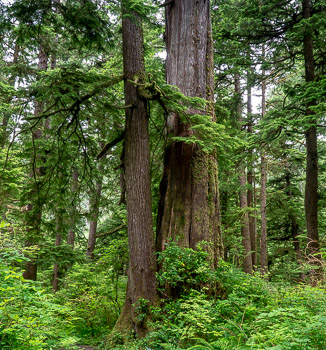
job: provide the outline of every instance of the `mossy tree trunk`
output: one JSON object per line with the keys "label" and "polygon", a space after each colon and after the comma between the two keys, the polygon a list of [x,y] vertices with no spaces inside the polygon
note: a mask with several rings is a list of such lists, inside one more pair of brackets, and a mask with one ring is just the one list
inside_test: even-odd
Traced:
{"label": "mossy tree trunk", "polygon": [[[157,226],[157,249],[161,251],[170,238],[175,239],[180,236],[179,242],[180,246],[195,248],[200,241],[207,241],[213,243],[211,247],[215,264],[222,251],[222,245],[220,224],[218,179],[217,162],[216,155],[203,152],[198,145],[171,141],[165,151],[164,172],[160,187],[160,199]],[[166,6],[166,43],[167,49],[166,72],[167,83],[178,87],[183,94],[190,97],[202,97],[208,101],[206,113],[210,113],[214,120],[214,110],[213,106],[214,94],[213,63],[213,52],[210,15],[210,1],[176,0]],[[167,133],[171,136],[179,136],[186,137],[191,135],[190,125],[182,122],[177,114],[171,114],[168,118]]]}

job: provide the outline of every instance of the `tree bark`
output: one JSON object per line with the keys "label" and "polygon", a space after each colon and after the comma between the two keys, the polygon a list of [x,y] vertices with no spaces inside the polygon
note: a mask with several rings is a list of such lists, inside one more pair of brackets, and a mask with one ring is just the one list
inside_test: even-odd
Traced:
{"label": "tree bark", "polygon": [[[306,103],[306,115],[310,117],[310,126],[305,130],[306,146],[306,176],[305,199],[305,211],[307,232],[309,260],[313,264],[320,265],[319,248],[318,215],[318,166],[317,143],[317,132],[316,121],[314,118],[314,112],[311,108],[317,104],[317,100],[311,100]],[[313,42],[312,29],[307,27],[305,27],[303,42],[304,48],[305,74],[305,78],[306,84],[315,81],[315,66]],[[311,7],[312,5],[310,0],[303,0],[302,4],[303,12],[303,18],[308,21],[311,16]],[[317,274],[317,270],[311,270],[311,277],[313,281]]]}
{"label": "tree bark", "polygon": [[[263,145],[261,149],[261,211],[260,209],[261,215],[261,225],[260,248],[260,270],[263,277],[267,277],[268,271],[268,257],[267,234],[267,219],[266,215],[267,199],[267,193],[266,189],[267,179],[267,162],[265,154],[265,148],[264,150],[265,145]],[[262,119],[264,119],[266,112],[266,83],[264,79],[262,83]],[[263,46],[262,53],[264,59],[265,53],[265,49]],[[264,70],[262,71],[263,79],[265,75],[265,74]]]}
{"label": "tree bark", "polygon": [[[125,84],[124,88],[126,105],[133,105],[126,109],[125,142],[125,172],[127,207],[127,222],[129,246],[129,260],[128,289],[124,309],[115,328],[125,331],[127,327],[131,324],[138,336],[142,337],[148,332],[147,317],[149,313],[149,306],[154,304],[158,301],[156,286],[156,263],[152,216],[151,195],[150,162],[147,104],[139,95],[136,86],[129,80],[135,80],[136,76],[139,83],[145,83],[145,71],[143,37],[141,18],[139,14],[130,8],[130,1],[122,0],[123,11],[122,28],[124,74]],[[146,315],[140,318],[140,314]]]}
{"label": "tree bark", "polygon": [[240,169],[240,177],[239,175],[240,183],[240,192],[239,196],[240,200],[240,208],[242,212],[242,227],[241,225],[242,242],[244,250],[244,272],[251,274],[253,272],[252,255],[250,234],[249,225],[248,209],[247,197],[246,184],[247,186],[246,179],[246,175],[245,170],[242,166]]}
{"label": "tree bark", "polygon": [[[215,266],[219,256],[223,255],[220,218],[217,161],[215,154],[204,153],[197,145],[171,141],[165,151],[164,172],[160,187],[160,199],[157,223],[157,250],[164,250],[165,245],[171,237],[174,241],[179,237],[179,246],[195,248],[200,241],[212,242],[210,254],[213,258]],[[166,31],[165,35],[167,49],[166,72],[167,83],[178,87],[183,94],[190,97],[202,97],[208,101],[206,113],[211,114],[214,121],[214,110],[213,106],[214,94],[213,63],[213,52],[209,1],[181,0],[177,0],[166,6]],[[176,113],[168,116],[167,131],[170,136],[189,136],[194,133],[189,129],[190,125],[182,122]],[[191,113],[199,111],[188,111]]]}
{"label": "tree bark", "polygon": [[[242,243],[244,251],[244,261],[243,263],[245,272],[251,274],[253,270],[252,255],[251,239],[249,225],[249,219],[247,207],[248,207],[247,196],[247,192],[246,188],[247,182],[245,168],[242,164],[239,167],[239,180],[240,184],[239,197],[242,220],[241,218],[242,223],[241,227]],[[240,82],[240,78],[239,74],[235,74],[235,92],[237,99],[237,107],[236,105],[238,120],[241,121],[242,117],[241,92]]]}
{"label": "tree bark", "polygon": [[[249,221],[249,226],[251,249],[252,253],[251,253],[253,269],[257,266],[257,248],[255,227],[255,223],[253,214],[253,208],[254,204],[253,199],[253,153],[252,149],[248,149],[248,162],[247,181],[248,185],[247,194],[247,201],[248,206],[251,210],[248,215]],[[252,95],[250,78],[250,74],[248,71],[247,84],[247,107],[248,129],[248,134],[252,134],[252,122],[253,124],[252,117]]]}
{"label": "tree bark", "polygon": [[260,249],[260,271],[263,276],[267,276],[268,270],[268,258],[267,237],[267,231],[266,208],[266,195],[267,173],[267,164],[264,150],[262,150],[261,159],[261,226]]}

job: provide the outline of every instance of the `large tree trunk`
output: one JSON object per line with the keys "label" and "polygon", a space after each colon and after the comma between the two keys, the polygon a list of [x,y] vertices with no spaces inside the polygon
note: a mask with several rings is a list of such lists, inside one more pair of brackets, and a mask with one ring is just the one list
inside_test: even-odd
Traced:
{"label": "large tree trunk", "polygon": [[[38,243],[40,234],[40,229],[42,213],[42,201],[39,197],[37,184],[38,178],[42,177],[44,170],[42,167],[37,168],[35,165],[37,163],[37,159],[33,159],[33,168],[30,173],[30,177],[35,179],[31,189],[28,195],[28,202],[25,222],[26,230],[26,238],[25,247],[31,247]],[[31,259],[26,265],[23,275],[24,279],[37,280],[37,267],[35,259]],[[47,70],[48,56],[41,45],[38,57],[38,68],[40,71]],[[34,114],[36,116],[40,115],[44,109],[44,103],[39,101],[35,101]],[[34,144],[36,148],[36,141],[42,137],[43,132],[41,127],[34,131],[32,136]]]}
{"label": "large tree trunk", "polygon": [[[123,44],[123,52],[125,87],[125,104],[133,106],[126,109],[125,144],[125,173],[127,208],[127,221],[129,245],[129,262],[128,285],[125,307],[117,323],[116,328],[123,331],[131,324],[137,335],[141,337],[145,335],[147,331],[146,315],[149,310],[149,306],[157,303],[155,249],[152,218],[151,193],[150,164],[147,104],[139,95],[136,86],[129,81],[137,78],[139,83],[143,83],[145,78],[145,70],[142,25],[140,15],[129,8],[130,4],[129,0],[122,0],[123,12],[122,28]],[[142,312],[146,317],[136,317]]]}
{"label": "large tree trunk", "polygon": [[[318,216],[318,167],[317,144],[317,135],[316,120],[314,120],[314,111],[310,108],[314,106],[318,103],[314,100],[310,100],[306,105],[306,115],[310,117],[310,127],[305,131],[307,155],[306,158],[306,176],[305,199],[305,210],[307,233],[309,258],[311,263],[318,265],[320,264],[319,257],[315,254],[319,252]],[[307,83],[315,81],[315,67],[313,43],[312,30],[308,25],[305,29],[303,42],[304,46],[305,74],[305,79]],[[311,7],[312,5],[310,0],[303,0],[302,4],[303,10],[303,18],[307,20],[311,17]],[[311,274],[312,279],[314,281],[316,273],[312,269]]]}
{"label": "large tree trunk", "polygon": [[[175,240],[179,237],[179,245],[194,248],[201,241],[207,241],[212,243],[212,255],[216,264],[218,257],[223,254],[220,223],[217,160],[215,155],[204,153],[197,145],[171,141],[165,151],[164,172],[160,187],[160,199],[157,226],[157,250],[161,251],[170,238]],[[166,5],[166,43],[167,49],[166,72],[167,83],[178,87],[182,93],[188,96],[205,98],[208,102],[207,113],[214,115],[213,101],[214,97],[213,62],[213,53],[209,1],[181,0],[175,0],[172,4]],[[193,132],[189,130],[189,124],[183,123],[176,114],[171,114],[168,119],[168,135],[173,136],[180,136],[187,137]]]}

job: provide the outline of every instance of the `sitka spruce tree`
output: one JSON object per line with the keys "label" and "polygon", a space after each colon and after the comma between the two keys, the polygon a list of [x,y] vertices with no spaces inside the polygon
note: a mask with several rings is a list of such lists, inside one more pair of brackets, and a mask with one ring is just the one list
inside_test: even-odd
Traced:
{"label": "sitka spruce tree", "polygon": [[[179,240],[179,244],[184,247],[196,248],[197,244],[202,241],[210,242],[211,255],[214,259],[215,263],[221,254],[222,244],[220,225],[218,180],[217,161],[215,153],[204,152],[198,144],[185,141],[175,141],[173,137],[191,138],[196,133],[191,128],[191,124],[187,122],[176,113],[170,113],[167,122],[168,144],[165,151],[163,176],[160,186],[160,199],[157,226],[157,250],[161,251],[170,239]],[[213,46],[210,16],[210,2],[205,0],[175,0],[166,3],[165,9],[166,21],[165,37],[167,53],[166,66],[166,75],[167,83],[178,87],[183,94],[188,97],[201,97],[207,101],[205,112],[194,109],[187,110],[188,115],[204,113],[211,115],[211,119],[214,120]]]}

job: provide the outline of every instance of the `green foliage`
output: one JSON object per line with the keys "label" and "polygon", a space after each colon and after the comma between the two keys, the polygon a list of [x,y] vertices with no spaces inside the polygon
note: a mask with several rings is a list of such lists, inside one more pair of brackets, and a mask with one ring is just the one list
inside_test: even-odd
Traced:
{"label": "green foliage", "polygon": [[127,248],[125,239],[113,239],[107,247],[99,249],[95,252],[96,262],[90,261],[75,264],[63,280],[63,288],[56,293],[55,298],[57,302],[68,307],[73,309],[77,317],[74,322],[74,326],[79,336],[85,339],[91,339],[93,342],[106,334],[108,328],[113,327],[121,311],[125,296],[126,278],[123,274],[127,261]]}
{"label": "green foliage", "polygon": [[[164,301],[155,321],[152,325],[153,330],[145,340],[146,346],[154,350],[171,349],[249,349],[321,349],[325,347],[326,339],[323,329],[326,321],[325,290],[307,286],[295,287],[267,282],[258,277],[248,275],[231,265],[221,261],[214,274],[220,290],[218,297],[209,294],[207,289],[186,291],[179,299]],[[170,264],[176,264],[171,259]]]}
{"label": "green foliage", "polygon": [[190,248],[180,248],[176,242],[172,241],[166,245],[166,249],[162,252],[158,253],[158,262],[161,266],[161,268],[157,275],[157,280],[160,287],[161,288],[171,288],[172,295],[178,296],[178,293],[186,293],[192,289],[199,289],[205,285],[214,281],[214,276],[210,268],[208,258],[208,254],[204,249],[205,245],[199,245],[196,251]]}
{"label": "green foliage", "polygon": [[73,346],[79,340],[74,334],[73,322],[76,318],[74,311],[66,306],[60,305],[55,302],[53,295],[45,293],[38,282],[25,281],[22,275],[22,271],[14,265],[19,264],[26,259],[16,250],[10,249],[10,252],[4,248],[5,244],[2,240],[0,255],[0,345],[1,349],[19,349],[32,350],[65,346]]}

